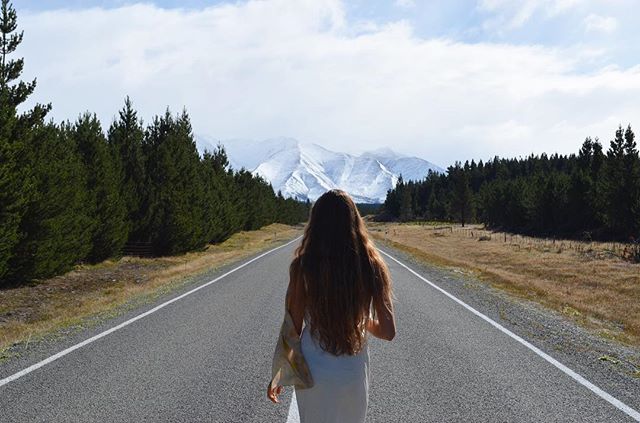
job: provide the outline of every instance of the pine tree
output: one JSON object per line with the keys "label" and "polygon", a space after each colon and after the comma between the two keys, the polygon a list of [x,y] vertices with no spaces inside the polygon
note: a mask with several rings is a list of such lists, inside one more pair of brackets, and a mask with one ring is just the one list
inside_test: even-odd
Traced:
{"label": "pine tree", "polygon": [[[624,130],[620,126],[605,156],[599,139],[586,138],[577,154],[563,155],[555,153],[550,156],[544,154],[515,159],[502,159],[497,156],[487,162],[465,162],[464,166],[458,162],[444,174],[430,173],[423,181],[400,183],[387,193],[383,214],[379,218],[398,219],[402,208],[413,211],[414,216],[437,220],[472,220],[476,217],[488,226],[535,235],[556,235],[585,238],[626,240],[640,237],[640,160],[634,134],[630,126]],[[461,205],[471,203],[470,211]]]}
{"label": "pine tree", "polygon": [[452,179],[451,200],[452,215],[460,222],[463,227],[470,218],[472,213],[472,195],[469,183],[468,171],[461,167],[458,162],[454,167],[449,167],[449,178]]}
{"label": "pine tree", "polygon": [[407,184],[404,189],[400,191],[400,213],[399,217],[401,221],[406,222],[412,220],[414,216],[412,205],[412,200],[411,191]]}
{"label": "pine tree", "polygon": [[593,157],[594,144],[591,138],[587,137],[582,145],[578,155],[578,159],[581,170],[590,171]]}
{"label": "pine tree", "polygon": [[569,212],[573,217],[569,223],[568,231],[576,233],[581,231],[592,230],[597,226],[598,222],[596,211],[597,197],[597,193],[595,184],[592,173],[592,169],[594,165],[596,151],[600,147],[588,136],[584,142],[578,154],[577,161],[578,166],[571,170],[569,186],[567,194],[568,208]]}
{"label": "pine tree", "polygon": [[185,111],[175,119],[168,109],[163,116],[154,118],[152,124],[147,128],[144,146],[150,195],[145,209],[147,213],[145,220],[146,238],[152,242],[156,254],[176,254],[203,247],[206,242],[206,234],[203,228],[205,212],[205,200],[200,158],[196,148],[188,116]]}
{"label": "pine tree", "polygon": [[73,135],[79,152],[86,169],[86,188],[89,198],[87,206],[88,215],[93,218],[92,231],[92,249],[87,258],[92,262],[97,262],[119,254],[128,237],[128,227],[126,217],[126,208],[120,193],[119,177],[114,155],[109,148],[100,123],[95,115],[86,112],[80,116],[73,129]]}
{"label": "pine tree", "polygon": [[569,188],[567,193],[568,211],[573,217],[570,223],[570,231],[575,233],[582,231],[594,229],[597,220],[594,211],[594,183],[590,176],[589,168],[585,170],[581,168],[573,171],[570,176]]}
{"label": "pine tree", "polygon": [[625,129],[624,138],[624,144],[623,148],[624,152],[624,170],[626,178],[625,188],[627,192],[629,208],[628,213],[629,225],[627,237],[640,238],[640,160],[634,134],[630,125]]}
{"label": "pine tree", "polygon": [[[50,104],[44,105],[36,104],[34,108],[19,116],[15,115],[17,107],[26,101],[36,88],[37,80],[26,82],[19,80],[24,67],[24,58],[13,60],[8,57],[17,50],[23,39],[23,32],[17,32],[17,15],[12,3],[7,0],[1,0],[0,9],[0,107],[7,110],[2,113],[2,119],[10,117],[17,117],[16,125],[15,129],[27,131],[31,125],[41,123],[51,108]],[[0,122],[4,126],[5,122]]]}
{"label": "pine tree", "polygon": [[184,185],[187,200],[190,206],[187,210],[191,224],[188,246],[189,250],[203,247],[207,243],[206,235],[203,229],[205,217],[204,209],[205,197],[205,190],[201,173],[200,156],[197,149],[190,118],[186,110],[185,108],[176,119],[176,124],[177,136],[181,142],[180,146],[185,158],[185,166],[183,171]]}
{"label": "pine tree", "polygon": [[606,224],[611,233],[618,237],[628,236],[628,233],[633,225],[631,217],[631,209],[630,196],[627,190],[627,185],[628,176],[625,171],[625,148],[624,131],[620,125],[616,132],[615,137],[610,143],[605,164],[603,185],[604,193],[603,192],[607,207],[605,212]]}
{"label": "pine tree", "polygon": [[143,237],[141,233],[143,224],[145,199],[148,195],[146,180],[145,160],[143,152],[144,131],[142,127],[142,122],[138,117],[129,97],[126,97],[124,107],[119,113],[119,119],[113,122],[108,132],[108,141],[116,157],[116,162],[119,179],[120,193],[126,209],[129,238],[138,241]]}
{"label": "pine tree", "polygon": [[399,217],[400,209],[400,201],[399,201],[397,185],[394,189],[388,190],[385,200],[383,204],[383,213],[387,219],[396,219]]}
{"label": "pine tree", "polygon": [[22,58],[14,60],[10,58],[23,40],[23,32],[17,32],[17,15],[11,3],[7,0],[2,0],[0,4],[0,202],[0,272],[0,281],[9,270],[9,261],[14,254],[13,249],[23,236],[20,227],[25,205],[33,195],[33,179],[29,157],[29,139],[32,126],[42,122],[51,106],[38,104],[31,110],[19,115],[16,109],[32,94],[36,87],[36,79],[28,83],[19,80],[25,63]]}
{"label": "pine tree", "polygon": [[21,146],[16,146],[16,141],[11,138],[11,128],[14,120],[12,116],[6,116],[6,110],[0,110],[4,116],[0,117],[0,240],[0,281],[9,269],[7,264],[13,255],[13,249],[20,239],[19,227],[22,216],[22,209],[27,200],[28,181],[25,174],[25,169],[19,166],[17,156]]}
{"label": "pine tree", "polygon": [[223,241],[228,238],[239,224],[236,220],[236,211],[233,206],[229,183],[232,183],[233,179],[227,173],[228,161],[223,148],[219,146],[214,152],[205,152],[202,159],[203,175],[205,190],[204,221],[204,225],[207,241],[214,243]]}
{"label": "pine tree", "polygon": [[541,185],[542,190],[538,199],[538,212],[541,219],[541,226],[539,229],[542,233],[549,234],[557,234],[562,233],[567,222],[566,216],[567,210],[567,193],[569,184],[567,175],[560,172],[553,172],[544,177],[544,181]]}
{"label": "pine tree", "polygon": [[86,257],[92,249],[91,236],[91,218],[87,213],[86,171],[77,150],[69,124],[59,128],[51,123],[37,129],[32,140],[32,159],[35,184],[35,195],[25,206],[25,211],[21,224],[21,230],[24,235],[16,247],[16,253],[11,263],[11,279],[17,281],[49,277],[68,270],[72,265]]}
{"label": "pine tree", "polygon": [[408,183],[405,183],[402,175],[399,175],[395,188],[395,195],[393,198],[393,203],[389,204],[392,215],[402,221],[407,221],[413,218],[412,201],[410,189]]}
{"label": "pine tree", "polygon": [[275,198],[272,186],[261,177],[252,175],[251,172],[242,169],[235,174],[235,186],[239,195],[239,205],[240,213],[243,217],[242,230],[254,230],[275,221]]}
{"label": "pine tree", "polygon": [[233,233],[241,229],[243,225],[243,217],[240,210],[240,205],[239,194],[236,189],[235,184],[234,172],[231,168],[226,152],[222,146],[218,146],[214,151],[211,158],[213,167],[219,181],[221,187],[219,193],[225,211],[223,219],[223,229],[220,236],[212,241],[218,242],[227,238]]}

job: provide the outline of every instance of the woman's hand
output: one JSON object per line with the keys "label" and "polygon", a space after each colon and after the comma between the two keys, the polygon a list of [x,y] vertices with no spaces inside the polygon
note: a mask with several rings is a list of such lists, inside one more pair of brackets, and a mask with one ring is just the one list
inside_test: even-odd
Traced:
{"label": "woman's hand", "polygon": [[270,383],[267,388],[267,397],[274,403],[279,403],[278,396],[279,395],[281,394],[282,390],[282,386],[277,386],[274,388],[271,387],[271,383]]}
{"label": "woman's hand", "polygon": [[396,331],[395,320],[392,302],[389,300],[385,301],[380,299],[374,299],[374,305],[378,319],[371,319],[367,321],[367,330],[374,336],[378,338],[390,341],[395,337]]}

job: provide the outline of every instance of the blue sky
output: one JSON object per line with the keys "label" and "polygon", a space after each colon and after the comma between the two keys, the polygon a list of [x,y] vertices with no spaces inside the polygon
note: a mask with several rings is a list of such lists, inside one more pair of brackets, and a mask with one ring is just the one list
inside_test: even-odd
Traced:
{"label": "blue sky", "polygon": [[168,105],[173,109],[187,108],[193,117],[195,131],[216,139],[290,136],[351,152],[389,146],[408,154],[418,154],[443,166],[460,159],[559,151],[563,153],[575,151],[586,135],[608,139],[618,123],[640,123],[640,32],[634,17],[640,15],[638,0],[344,0],[256,0],[231,2],[196,0],[116,1],[88,0],[16,0],[15,4],[24,25],[26,74],[39,77],[38,100],[53,102],[55,119],[72,119],[85,108],[96,112],[108,123],[126,95],[131,95],[147,120]]}
{"label": "blue sky", "polygon": [[[344,3],[348,19],[355,22],[365,20],[381,23],[400,20],[406,20],[412,23],[417,34],[424,37],[444,37],[473,42],[486,42],[533,43],[547,45],[567,45],[578,42],[593,41],[608,41],[600,36],[603,34],[585,32],[581,22],[590,14],[611,15],[618,21],[618,34],[632,35],[636,28],[635,15],[627,13],[634,0],[622,1],[616,0],[597,2],[575,1],[564,1],[568,4],[576,4],[575,7],[549,13],[543,4],[552,3],[544,0],[524,1],[484,2],[488,3],[504,3],[504,7],[484,7],[476,0],[438,0],[434,1],[404,0],[349,0]],[[196,10],[223,4],[238,4],[242,1],[206,0],[146,0],[139,2],[128,0],[21,0],[14,2],[19,9],[38,11],[66,8],[75,9],[84,9],[93,7],[114,8],[137,3],[148,3],[164,8]],[[516,15],[518,7],[526,3],[539,4],[532,11],[530,17],[520,25],[510,28],[506,25],[485,27],[486,20],[508,18],[510,13]]]}

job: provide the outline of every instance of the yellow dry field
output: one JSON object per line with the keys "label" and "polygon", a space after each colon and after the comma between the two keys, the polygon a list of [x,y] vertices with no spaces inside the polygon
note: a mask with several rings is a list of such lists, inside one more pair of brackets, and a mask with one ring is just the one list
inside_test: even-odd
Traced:
{"label": "yellow dry field", "polygon": [[497,287],[504,289],[523,297],[534,300],[559,311],[606,337],[634,345],[640,345],[640,266],[622,258],[627,252],[623,244],[580,242],[565,240],[548,240],[487,231],[478,225],[463,228],[446,224],[391,224],[369,223],[369,229],[373,236],[432,264],[466,269]]}
{"label": "yellow dry field", "polygon": [[79,266],[63,275],[11,289],[0,290],[0,361],[9,354],[8,348],[15,343],[31,341],[64,328],[70,328],[91,324],[91,317],[97,317],[96,321],[125,309],[133,308],[181,286],[190,278],[235,261],[243,259],[262,250],[274,247],[301,234],[301,228],[276,224],[254,231],[237,233],[221,244],[209,245],[204,251],[169,257],[153,258],[124,257],[117,260],[109,260],[99,264]]}

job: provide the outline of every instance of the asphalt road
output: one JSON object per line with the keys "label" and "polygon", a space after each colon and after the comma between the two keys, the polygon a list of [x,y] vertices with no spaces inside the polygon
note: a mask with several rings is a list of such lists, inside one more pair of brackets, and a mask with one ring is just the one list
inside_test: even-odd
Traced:
{"label": "asphalt road", "polygon": [[[289,263],[294,248],[293,243],[267,255],[205,287],[9,382],[5,378],[77,343],[153,308],[156,304],[49,346],[0,367],[0,415],[1,422],[287,422],[292,390],[287,390],[280,405],[269,403],[265,396],[274,344],[282,317]],[[368,422],[622,422],[634,420],[525,346],[432,287],[394,261],[387,260],[394,280],[398,334],[391,343],[372,339],[370,347],[372,373]]]}

